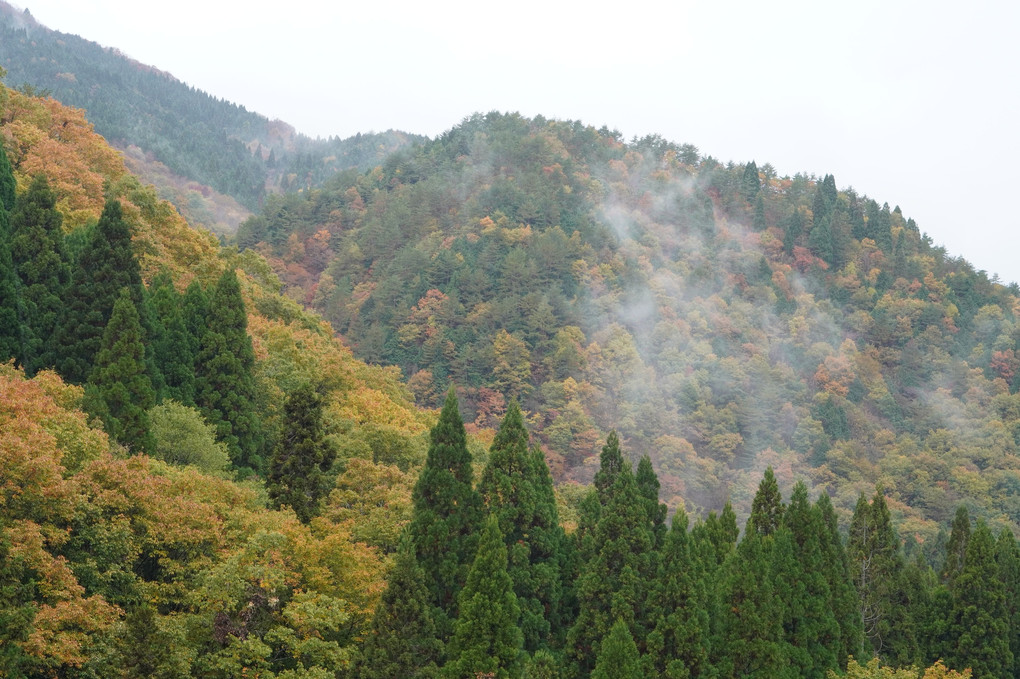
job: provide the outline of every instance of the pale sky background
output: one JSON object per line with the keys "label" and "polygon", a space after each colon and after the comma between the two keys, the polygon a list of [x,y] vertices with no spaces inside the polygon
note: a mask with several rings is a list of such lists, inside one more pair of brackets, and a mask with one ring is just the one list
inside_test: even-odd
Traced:
{"label": "pale sky background", "polygon": [[780,175],[833,173],[840,189],[850,186],[878,201],[900,206],[934,241],[1008,283],[1020,276],[1020,2],[918,0],[790,1],[676,0],[670,3],[635,0],[615,4],[522,0],[497,5],[456,0],[359,2],[174,0],[16,0],[46,26],[116,48],[211,94],[289,123],[310,136],[341,136],[393,128],[435,137],[474,112],[515,111],[618,129],[628,139],[656,132],[668,140],[691,144],[722,161],[772,163]]}

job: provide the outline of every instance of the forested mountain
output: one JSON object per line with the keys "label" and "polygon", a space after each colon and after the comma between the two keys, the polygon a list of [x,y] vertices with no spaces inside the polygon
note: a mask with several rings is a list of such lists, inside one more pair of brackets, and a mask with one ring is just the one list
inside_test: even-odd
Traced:
{"label": "forested mountain", "polygon": [[720,163],[693,148],[653,137],[626,142],[616,133],[571,122],[493,113],[473,116],[435,140],[394,155],[374,171],[341,173],[318,190],[273,198],[238,231],[238,245],[267,255],[292,298],[313,305],[366,361],[400,366],[421,404],[435,406],[449,382],[459,386],[468,420],[489,427],[511,396],[522,400],[557,478],[589,481],[597,442],[614,427],[635,455],[650,454],[670,505],[718,510],[728,498],[746,510],[755,484],[767,464],[788,482],[801,475],[833,496],[838,509],[848,515],[860,492],[883,483],[909,531],[929,544],[960,502],[998,524],[1017,526],[1020,420],[1017,289],[996,284],[963,260],[938,249],[900,209],[837,186],[834,177],[780,177],[770,165]]}
{"label": "forested mountain", "polygon": [[[209,191],[198,187],[174,188],[166,170],[232,197],[249,210],[255,210],[269,192],[294,191],[316,185],[339,170],[350,168],[368,169],[380,163],[385,156],[414,140],[414,136],[392,131],[376,134],[360,134],[348,139],[309,139],[281,121],[274,121],[186,85],[169,74],[134,61],[118,51],[75,36],[53,31],[37,23],[27,11],[22,12],[0,1],[0,65],[8,71],[8,84],[52,96],[67,105],[85,109],[96,130],[120,150],[141,149],[135,156],[149,155],[150,180],[167,179],[160,187],[185,211],[191,209],[211,227],[217,226],[212,211],[197,195]],[[151,167],[153,160],[165,168]]]}
{"label": "forested mountain", "polygon": [[259,677],[284,679],[540,677],[570,679],[705,677],[958,679],[1020,676],[1020,512],[1018,294],[934,246],[900,210],[837,186],[834,177],[779,177],[769,164],[723,165],[694,148],[653,137],[627,142],[611,130],[512,114],[475,115],[440,137],[400,151],[368,171],[341,170],[316,189],[269,198],[227,249],[139,182],[78,109],[0,85],[0,675],[14,677]]}

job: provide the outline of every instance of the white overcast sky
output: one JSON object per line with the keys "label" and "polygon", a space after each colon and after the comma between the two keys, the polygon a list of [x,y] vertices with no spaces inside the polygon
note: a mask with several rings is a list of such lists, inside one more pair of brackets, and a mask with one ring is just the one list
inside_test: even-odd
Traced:
{"label": "white overcast sky", "polygon": [[14,0],[43,24],[116,48],[210,93],[285,122],[314,137],[393,129],[435,136],[472,113],[498,110],[606,125],[630,137],[656,133],[724,161],[772,163],[781,175],[833,173],[840,188],[851,186],[883,203],[900,206],[938,244],[1007,282],[1020,279],[1020,1],[869,0],[841,1],[633,0],[615,3],[522,0],[498,4],[449,0],[360,2],[176,0]]}

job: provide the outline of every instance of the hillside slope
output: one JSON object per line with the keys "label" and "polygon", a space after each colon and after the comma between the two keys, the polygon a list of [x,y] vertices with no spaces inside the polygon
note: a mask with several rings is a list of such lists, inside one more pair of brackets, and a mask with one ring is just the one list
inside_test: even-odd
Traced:
{"label": "hillside slope", "polygon": [[267,255],[293,298],[314,305],[365,360],[400,366],[421,403],[433,405],[450,381],[463,388],[469,419],[488,424],[511,395],[523,399],[558,478],[590,480],[598,444],[608,429],[617,428],[635,456],[650,453],[670,503],[718,509],[728,497],[745,509],[764,467],[772,464],[785,484],[802,475],[831,493],[846,514],[861,493],[883,483],[909,529],[929,537],[960,502],[995,520],[1017,526],[1020,418],[1017,290],[993,283],[963,260],[938,249],[901,210],[837,186],[833,177],[779,177],[771,166],[721,164],[694,149],[653,137],[627,143],[616,133],[573,122],[495,114],[473,116],[436,140],[395,155],[375,172],[340,174],[320,190],[274,198],[238,232],[238,245]]}
{"label": "hillside slope", "polygon": [[[37,175],[48,177],[72,252],[94,226],[108,198],[117,199],[132,233],[132,246],[147,284],[158,274],[170,274],[180,290],[194,280],[208,288],[226,268],[238,271],[255,351],[256,410],[270,449],[280,437],[287,396],[303,383],[320,384],[330,436],[342,462],[328,472],[336,487],[322,504],[322,516],[303,524],[289,508],[271,510],[262,481],[233,482],[225,472],[129,454],[85,414],[86,392],[47,370],[30,379],[11,363],[0,363],[0,614],[3,620],[0,666],[12,676],[118,677],[125,659],[142,655],[174,676],[186,676],[190,665],[201,676],[239,676],[249,668],[297,671],[305,667],[348,668],[383,586],[383,577],[410,504],[411,487],[424,457],[425,434],[435,415],[415,409],[397,371],[357,362],[320,319],[279,294],[279,283],[261,257],[221,249],[212,234],[191,228],[178,212],[126,171],[120,155],[111,149],[77,110],[0,86],[0,141],[13,169],[19,197]],[[205,426],[196,411],[190,411],[199,432]],[[178,453],[189,453],[188,444],[173,444]]]}
{"label": "hillside slope", "polygon": [[[133,60],[117,51],[75,36],[52,31],[5,2],[0,2],[0,65],[8,71],[7,84],[50,95],[67,105],[84,109],[97,131],[122,151],[136,146],[179,177],[166,185],[167,197],[178,197],[172,186],[184,177],[232,197],[249,210],[255,210],[269,192],[313,187],[334,173],[347,168],[371,169],[391,152],[413,141],[415,137],[394,131],[354,136],[348,139],[309,139],[281,121],[274,121],[186,85],[169,74]],[[186,200],[175,203],[186,212],[190,207]],[[195,217],[203,216],[201,209],[195,209]]]}

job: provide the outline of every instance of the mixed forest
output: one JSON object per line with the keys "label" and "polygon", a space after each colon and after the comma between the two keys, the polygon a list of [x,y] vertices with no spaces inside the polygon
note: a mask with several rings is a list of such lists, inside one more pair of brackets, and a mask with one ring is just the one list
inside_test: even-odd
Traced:
{"label": "mixed forest", "polygon": [[[0,86],[0,677],[122,677],[546,677],[992,678],[1020,676],[1020,456],[1020,293],[936,247],[900,209],[837,186],[835,177],[781,176],[769,165],[722,163],[692,147],[652,137],[627,141],[613,130],[513,114],[476,114],[433,141],[409,137],[362,168],[332,166],[300,184],[249,193],[222,183],[254,211],[226,246],[137,179],[97,130],[108,111],[69,108],[36,89],[50,82],[27,73],[27,86]],[[51,64],[67,57],[43,27],[6,24],[0,46],[18,42]],[[93,75],[132,85],[121,120],[157,120],[143,82],[166,75],[136,67],[137,75]],[[78,49],[77,77],[130,62],[97,46],[60,37]],[[203,121],[213,137],[237,141],[239,122],[212,117]]]}

